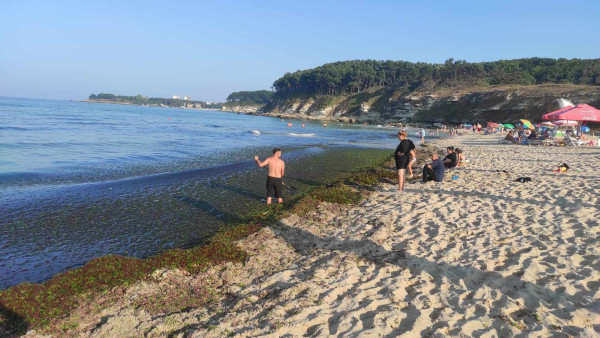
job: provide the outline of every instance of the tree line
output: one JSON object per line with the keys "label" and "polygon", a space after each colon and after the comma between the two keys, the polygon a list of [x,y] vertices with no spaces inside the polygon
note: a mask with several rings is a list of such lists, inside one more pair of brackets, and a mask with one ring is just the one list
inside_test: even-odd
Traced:
{"label": "tree line", "polygon": [[222,103],[208,103],[204,101],[194,101],[166,98],[156,98],[146,97],[141,95],[131,96],[116,95],[108,93],[101,93],[97,94],[91,94],[89,97],[90,100],[106,100],[115,102],[128,103],[142,105],[153,105],[158,106],[163,105],[171,107],[179,107],[184,106],[187,104],[195,104],[199,103],[203,108],[212,108],[217,109],[222,107]]}
{"label": "tree line", "polygon": [[563,83],[593,85],[600,85],[600,59],[578,59],[524,58],[526,59],[504,60],[489,62],[471,63],[461,60],[448,59],[444,64],[417,63],[401,61],[354,60],[330,63],[311,69],[287,73],[275,81],[273,86],[279,96],[286,96],[290,94],[324,95],[357,93],[372,87],[382,86],[401,87],[430,90],[436,88],[466,86],[521,85],[530,85],[546,83]]}
{"label": "tree line", "polygon": [[227,103],[246,104],[251,104],[260,105],[267,104],[270,100],[274,94],[272,91],[264,90],[258,90],[256,91],[240,91],[231,93],[226,99]]}

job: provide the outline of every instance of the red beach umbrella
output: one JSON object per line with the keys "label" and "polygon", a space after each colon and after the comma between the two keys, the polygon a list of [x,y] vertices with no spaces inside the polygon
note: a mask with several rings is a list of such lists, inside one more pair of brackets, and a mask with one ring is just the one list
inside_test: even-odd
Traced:
{"label": "red beach umbrella", "polygon": [[576,126],[578,125],[577,121],[561,120],[559,120],[554,122],[554,125],[562,126],[563,125],[567,125]]}
{"label": "red beach umbrella", "polygon": [[487,121],[487,126],[491,128],[496,128],[500,126],[498,123],[488,122]]}
{"label": "red beach umbrella", "polygon": [[584,104],[580,104],[575,107],[565,107],[556,111],[544,115],[541,117],[545,120],[558,120],[581,121],[600,122],[600,110],[588,105]]}

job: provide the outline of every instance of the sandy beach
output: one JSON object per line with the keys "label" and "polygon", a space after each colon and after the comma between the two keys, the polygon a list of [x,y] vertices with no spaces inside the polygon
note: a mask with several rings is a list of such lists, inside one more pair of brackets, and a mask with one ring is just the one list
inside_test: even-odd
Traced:
{"label": "sandy beach", "polygon": [[[102,302],[102,297],[80,307],[63,321],[65,335],[94,337],[129,336],[221,337],[226,336],[461,336],[490,337],[523,336],[573,336],[596,337],[600,335],[600,200],[600,147],[541,147],[498,144],[501,136],[465,136],[435,141],[438,147],[460,146],[470,160],[468,166],[455,169],[443,183],[409,182],[400,196],[394,184],[381,184],[356,206],[324,204],[309,214],[288,216],[275,226],[266,227],[238,243],[250,255],[245,264],[226,264],[194,276],[179,270],[154,271],[154,281],[135,284],[123,290],[119,302]],[[220,295],[209,306],[170,313],[154,314],[135,300],[148,299],[159,301],[165,293],[183,294],[199,285],[208,286],[210,292]],[[560,175],[551,171],[565,161],[572,169]],[[532,177],[532,182],[514,182],[519,177]]]}

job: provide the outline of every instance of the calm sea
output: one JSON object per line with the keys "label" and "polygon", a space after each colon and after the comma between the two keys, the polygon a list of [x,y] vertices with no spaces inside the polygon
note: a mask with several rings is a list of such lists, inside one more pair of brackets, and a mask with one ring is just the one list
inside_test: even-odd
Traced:
{"label": "calm sea", "polygon": [[396,129],[356,126],[331,121],[325,129],[321,122],[307,121],[292,121],[293,127],[287,127],[287,122],[276,118],[242,115],[212,111],[164,108],[0,97],[0,182],[6,185],[17,181],[21,183],[39,183],[37,179],[63,179],[73,181],[99,181],[107,178],[135,176],[189,168],[208,167],[245,159],[253,152],[242,150],[278,146],[284,148],[295,148],[310,145],[357,145],[381,147],[393,147],[395,140],[389,137]]}
{"label": "calm sea", "polygon": [[[0,97],[0,289],[25,281],[40,282],[57,273],[83,264],[89,259],[107,254],[120,254],[144,257],[172,247],[183,247],[201,242],[206,235],[215,232],[226,220],[235,220],[236,213],[261,203],[264,193],[264,172],[256,168],[252,158],[255,154],[264,159],[275,146],[281,147],[289,167],[289,190],[320,184],[355,164],[375,156],[371,149],[393,149],[397,143],[394,128],[369,127],[330,122],[325,129],[321,122],[279,119],[222,112]],[[310,157],[312,162],[301,162]]]}

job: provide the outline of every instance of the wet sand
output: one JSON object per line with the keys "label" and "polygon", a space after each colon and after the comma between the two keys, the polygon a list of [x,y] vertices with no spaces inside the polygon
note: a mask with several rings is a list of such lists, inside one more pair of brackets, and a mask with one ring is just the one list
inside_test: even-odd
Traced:
{"label": "wet sand", "polygon": [[[117,254],[144,258],[171,248],[185,248],[201,244],[218,230],[239,221],[249,212],[263,205],[265,194],[264,182],[267,170],[257,168],[253,160],[249,160],[211,168],[181,171],[98,183],[65,185],[33,190],[13,198],[4,197],[0,212],[3,216],[0,222],[0,253],[3,258],[0,262],[0,289],[23,282],[41,282],[60,272],[81,266],[90,259],[109,254]],[[288,161],[286,183],[286,193],[289,197],[299,194],[309,187],[326,183],[344,173],[365,166],[389,154],[389,150],[313,147],[284,154],[284,159]]]}

